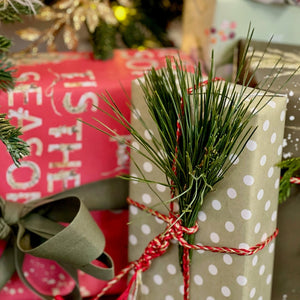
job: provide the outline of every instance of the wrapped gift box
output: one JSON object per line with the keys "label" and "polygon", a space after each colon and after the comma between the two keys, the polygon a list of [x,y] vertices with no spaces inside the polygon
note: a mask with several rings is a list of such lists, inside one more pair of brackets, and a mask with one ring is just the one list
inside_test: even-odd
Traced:
{"label": "wrapped gift box", "polygon": [[267,41],[271,39],[275,42],[299,44],[299,33],[297,29],[300,27],[300,7],[288,5],[269,4],[268,5],[249,0],[217,0],[213,26],[209,29],[211,48],[214,49],[216,61],[219,65],[232,62],[233,52],[234,47],[239,39],[246,37],[250,22],[255,30],[254,38],[258,40]]}
{"label": "wrapped gift box", "polygon": [[[273,233],[276,227],[279,179],[280,170],[274,166],[280,160],[281,156],[286,104],[286,97],[276,95],[251,121],[251,126],[258,126],[257,130],[248,142],[242,154],[227,173],[225,177],[205,199],[203,209],[198,216],[199,230],[196,234],[195,243],[204,245],[233,247],[238,248],[249,248],[264,240]],[[190,287],[191,299],[220,300],[224,299],[243,300],[254,299],[265,300],[270,299],[273,269],[274,249],[275,242],[273,241],[266,247],[252,256],[241,256],[200,251],[194,251],[191,264]],[[176,300],[183,299],[183,280],[178,255],[178,245],[175,241],[169,248],[165,254],[153,260],[150,267],[142,276],[138,299],[157,299]],[[166,225],[163,221],[133,206],[130,207],[129,246],[129,261],[135,260],[139,258],[150,241],[160,233],[164,232]],[[168,211],[158,198],[164,201],[170,200],[170,192],[165,186],[153,184],[150,189],[145,183],[130,182],[130,198],[162,213],[168,215]],[[146,104],[143,100],[143,94],[138,82],[134,80],[132,91],[132,102],[147,125],[156,136],[157,132],[148,112]],[[153,165],[142,156],[133,151],[132,157],[135,162],[145,173],[146,178],[158,182],[165,182],[165,176]],[[148,139],[149,135],[134,114],[132,118],[132,126]],[[135,164],[131,164],[131,172],[133,176],[140,174]],[[251,95],[258,92],[250,89],[244,93]]]}
{"label": "wrapped gift box", "polygon": [[[166,56],[177,56],[179,51],[175,49],[141,50],[116,50],[113,59],[106,61],[93,60],[91,53],[42,53],[35,56],[22,56],[15,58],[17,83],[15,89],[7,94],[0,92],[2,113],[7,113],[13,125],[22,127],[23,134],[22,138],[31,146],[31,154],[23,160],[20,169],[14,165],[4,146],[0,148],[1,156],[1,169],[0,194],[3,198],[11,201],[26,202],[87,183],[113,177],[119,174],[128,172],[128,157],[123,140],[114,141],[89,126],[82,123],[79,119],[99,126],[92,118],[96,117],[112,127],[125,139],[129,138],[126,132],[116,121],[114,125],[109,117],[99,112],[95,106],[104,107],[104,103],[99,96],[107,90],[113,97],[124,114],[129,118],[128,104],[131,91],[131,81],[151,67],[162,67]],[[107,211],[93,213],[94,218],[104,232],[107,242],[106,251],[114,258],[116,273],[127,264],[127,229],[126,225],[127,210],[115,213]],[[55,294],[68,292],[75,284],[56,264],[40,259],[29,257],[26,261],[26,273],[29,280],[46,293]],[[15,276],[0,292],[0,298],[7,300],[12,299],[33,300],[39,298],[28,291]],[[105,283],[80,273],[80,278],[83,297],[95,294]],[[110,291],[117,294],[127,285],[125,280]],[[115,244],[116,240],[124,246],[121,254]],[[188,62],[188,56],[180,55]],[[5,244],[1,243],[1,250]]]}
{"label": "wrapped gift box", "polygon": [[[255,41],[252,41],[249,50],[249,57],[254,50],[254,57],[250,63],[248,77],[254,75],[251,84],[254,88],[256,86],[262,89],[267,89],[269,85],[276,75],[276,71],[272,71],[276,63],[280,60],[277,70],[283,65],[283,68],[278,77],[272,85],[269,91],[285,94],[288,96],[287,112],[283,145],[283,158],[300,157],[300,71],[295,72],[300,65],[300,46],[275,43],[271,43],[267,48],[267,43]],[[237,57],[241,57],[244,51],[245,41],[240,41],[238,49],[236,53]],[[258,68],[253,75],[253,70],[255,69],[265,50],[267,50]],[[239,59],[237,59],[236,68],[238,68],[238,64]],[[243,74],[242,77],[247,75]],[[293,74],[292,78],[289,77]]]}

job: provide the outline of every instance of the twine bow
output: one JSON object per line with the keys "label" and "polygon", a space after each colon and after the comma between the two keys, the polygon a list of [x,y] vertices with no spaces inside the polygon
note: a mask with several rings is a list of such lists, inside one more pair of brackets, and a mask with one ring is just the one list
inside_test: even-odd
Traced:
{"label": "twine bow", "polygon": [[[109,255],[104,252],[105,238],[87,209],[119,209],[126,206],[127,185],[117,178],[94,183],[59,194],[47,199],[42,199],[24,204],[9,202],[0,197],[0,239],[7,241],[6,247],[0,259],[0,268],[1,272],[0,285],[0,290],[16,271],[23,282],[34,292],[43,299],[50,300],[54,297],[42,294],[32,287],[23,274],[22,267],[25,254],[29,254],[38,257],[54,260],[62,266],[70,275],[74,279],[76,284],[72,292],[68,295],[66,299],[81,299],[79,289],[77,274],[78,269],[99,279],[110,280],[114,275],[113,263]],[[100,267],[92,264],[93,259],[104,263],[106,267]],[[68,226],[61,225],[68,222]]]}

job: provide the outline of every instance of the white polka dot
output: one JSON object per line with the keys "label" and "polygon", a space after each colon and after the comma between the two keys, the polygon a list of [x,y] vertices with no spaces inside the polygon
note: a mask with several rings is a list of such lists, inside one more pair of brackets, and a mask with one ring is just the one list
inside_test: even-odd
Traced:
{"label": "white polka dot", "polygon": [[263,300],[263,297],[261,296],[256,300]]}
{"label": "white polka dot", "polygon": [[230,199],[235,199],[237,197],[237,193],[235,189],[234,188],[230,188],[228,189],[227,190],[227,194]]}
{"label": "white polka dot", "polygon": [[246,145],[247,149],[251,151],[255,151],[257,147],[257,143],[255,141],[251,140],[249,140]]}
{"label": "white polka dot", "polygon": [[293,91],[289,91],[289,96],[292,97],[294,96],[294,92]]}
{"label": "white polka dot", "polygon": [[143,165],[143,169],[147,172],[152,172],[153,168],[152,164],[149,162],[145,162]]}
{"label": "white polka dot", "polygon": [[132,173],[131,176],[133,178],[131,182],[134,184],[138,184],[138,181],[134,179],[139,177],[138,176],[138,175],[134,173]]}
{"label": "white polka dot", "polygon": [[226,297],[229,297],[231,295],[231,291],[230,290],[227,286],[223,286],[221,289],[222,294]]}
{"label": "white polka dot", "polygon": [[130,244],[135,245],[137,244],[137,237],[135,235],[131,235],[130,234],[129,239]]}
{"label": "white polka dot", "polygon": [[274,172],[274,168],[272,166],[268,171],[268,177],[271,178],[272,177]]}
{"label": "white polka dot", "polygon": [[194,277],[194,281],[196,285],[201,286],[199,285],[203,285],[203,278],[199,275],[195,275]]}
{"label": "white polka dot", "polygon": [[[202,254],[206,251],[199,249],[201,250],[197,250],[196,249],[197,253]],[[203,246],[203,244],[198,242],[197,245],[202,246]]]}
{"label": "white polka dot", "polygon": [[145,224],[144,223],[141,227],[141,231],[146,235],[150,234],[151,233],[151,229],[149,225]]}
{"label": "white polka dot", "polygon": [[263,125],[263,130],[266,131],[268,130],[270,124],[269,120],[266,120]]}
{"label": "white polka dot", "polygon": [[138,208],[132,205],[130,205],[130,213],[133,215],[137,215],[138,213]]}
{"label": "white polka dot", "polygon": [[266,155],[263,155],[260,160],[260,165],[263,166],[265,165],[267,159]]}
{"label": "white polka dot", "polygon": [[254,232],[257,233],[259,232],[261,227],[261,223],[259,222],[258,222],[255,227]]}
{"label": "white polka dot", "polygon": [[265,204],[265,211],[268,211],[269,207],[270,209],[271,202],[269,199]]}
{"label": "white polka dot", "polygon": [[283,110],[280,115],[280,120],[283,122],[285,119],[286,112],[287,111]]}
{"label": "white polka dot", "polygon": [[165,192],[166,190],[166,186],[159,184],[157,184],[156,187],[159,192]]}
{"label": "white polka dot", "polygon": [[174,300],[174,297],[170,295],[167,295],[165,298],[165,300]]}
{"label": "white polka dot", "polygon": [[145,193],[145,194],[142,195],[142,201],[146,204],[150,204],[152,201],[152,199],[150,195]]}
{"label": "white polka dot", "polygon": [[260,189],[257,195],[257,199],[260,200],[263,198],[264,194],[264,190],[262,189]]}
{"label": "white polka dot", "polygon": [[270,107],[275,108],[276,107],[276,103],[272,100],[271,99],[268,103],[268,104]]}
{"label": "white polka dot", "polygon": [[272,280],[272,276],[270,273],[267,277],[266,282],[268,286],[271,282]]}
{"label": "white polka dot", "polygon": [[179,291],[182,296],[184,293],[184,285],[180,285],[179,287]]}
{"label": "white polka dot", "polygon": [[220,201],[218,200],[213,200],[212,203],[212,207],[216,210],[220,210],[222,206],[221,205]]}
{"label": "white polka dot", "polygon": [[141,287],[141,293],[144,295],[148,295],[150,291],[148,286],[147,286],[144,284],[142,284]]}
{"label": "white polka dot", "polygon": [[141,116],[140,110],[136,108],[137,109],[134,109],[132,110],[133,114],[133,118],[135,119],[139,119]]}
{"label": "white polka dot", "polygon": [[289,120],[292,121],[296,120],[295,119],[295,116],[291,115],[290,117],[289,115]]}
{"label": "white polka dot", "polygon": [[215,265],[211,264],[212,265],[209,265],[208,269],[209,273],[213,275],[217,275],[218,271],[217,267]]}
{"label": "white polka dot", "polygon": [[252,260],[252,264],[254,267],[257,263],[258,261],[258,257],[259,256],[255,255]]}
{"label": "white polka dot", "polygon": [[265,271],[265,265],[262,265],[259,270],[259,275],[263,275]]}
{"label": "white polka dot", "polygon": [[274,211],[272,214],[271,219],[273,222],[276,221],[277,217],[277,211]]}
{"label": "white polka dot", "polygon": [[161,275],[156,274],[156,275],[153,276],[153,281],[158,285],[162,285],[163,281],[163,279]]}
{"label": "white polka dot", "polygon": [[251,299],[252,298],[254,297],[256,292],[256,288],[252,288],[249,295]]}
{"label": "white polka dot", "polygon": [[275,245],[274,242],[272,242],[269,247],[268,251],[270,252],[268,253],[273,253],[274,249],[275,249]]}
{"label": "white polka dot", "polygon": [[281,179],[277,178],[274,185],[275,189],[278,189],[279,187],[280,180]]}
{"label": "white polka dot", "polygon": [[12,287],[9,291],[10,294],[12,295],[16,294],[16,290],[13,288]]}
{"label": "white polka dot", "polygon": [[139,142],[138,144],[136,141],[133,141],[132,143],[132,147],[135,149],[139,150],[140,148]]}
{"label": "white polka dot", "polygon": [[241,211],[241,215],[243,219],[248,220],[252,217],[252,213],[251,211],[247,209],[244,209]]}
{"label": "white polka dot", "polygon": [[233,261],[232,256],[228,254],[224,254],[223,256],[223,260],[225,264],[230,265],[231,265]]}
{"label": "white polka dot", "polygon": [[225,223],[225,229],[229,232],[233,232],[235,228],[234,224],[232,222],[228,221]]}
{"label": "white polka dot", "polygon": [[282,145],[279,145],[277,152],[277,153],[279,157],[282,153]]}
{"label": "white polka dot", "polygon": [[263,233],[262,237],[261,238],[261,242],[265,241],[266,240],[268,236],[267,233]]}
{"label": "white polka dot", "polygon": [[205,299],[208,300],[215,300],[215,298],[211,296],[209,296]]}
{"label": "white polka dot", "polygon": [[239,159],[237,155],[235,154],[230,154],[229,157],[230,162],[234,165],[237,165],[239,163]]}
{"label": "white polka dot", "polygon": [[245,175],[247,176],[244,176],[243,180],[244,184],[248,185],[249,186],[253,185],[255,180],[254,180],[253,176],[249,175]]}
{"label": "white polka dot", "polygon": [[214,232],[213,232],[210,234],[210,238],[212,242],[217,243],[220,241],[220,238],[218,234]]}
{"label": "white polka dot", "polygon": [[159,224],[163,224],[165,222],[163,220],[157,217],[155,217],[155,221]]}
{"label": "white polka dot", "polygon": [[146,139],[151,140],[152,140],[153,132],[152,130],[148,129],[144,131],[144,135]]}
{"label": "white polka dot", "polygon": [[172,264],[168,264],[167,269],[168,273],[172,275],[176,274],[177,271],[175,266]]}
{"label": "white polka dot", "polygon": [[245,286],[247,283],[247,278],[244,276],[241,275],[236,278],[237,283],[241,286]]}
{"label": "white polka dot", "polygon": [[239,249],[247,249],[247,250],[251,247],[246,243],[240,243],[239,245]]}
{"label": "white polka dot", "polygon": [[18,292],[19,294],[23,294],[24,293],[24,289],[22,288],[18,288]]}
{"label": "white polka dot", "polygon": [[275,143],[276,139],[276,133],[274,132],[271,137],[271,142],[272,144]]}
{"label": "white polka dot", "polygon": [[206,212],[200,211],[198,214],[198,219],[203,222],[206,221],[207,217],[205,213]]}

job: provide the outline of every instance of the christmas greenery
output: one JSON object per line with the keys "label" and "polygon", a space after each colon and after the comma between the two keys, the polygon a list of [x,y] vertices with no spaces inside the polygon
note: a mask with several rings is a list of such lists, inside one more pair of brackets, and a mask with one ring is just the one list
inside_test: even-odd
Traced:
{"label": "christmas greenery", "polygon": [[10,124],[9,119],[6,118],[6,114],[0,114],[0,140],[3,142],[11,156],[14,162],[18,167],[20,164],[19,160],[25,156],[29,154],[29,147],[24,141],[19,138],[20,135],[22,135],[21,130],[20,128],[16,128]]}
{"label": "christmas greenery", "polygon": [[281,168],[284,173],[281,179],[279,191],[279,199],[280,203],[284,202],[290,196],[291,188],[292,185],[290,181],[291,177],[295,176],[296,177],[300,177],[300,157],[296,158],[293,158],[285,160],[279,163],[277,166]]}
{"label": "christmas greenery", "polygon": [[0,90],[6,91],[13,88],[14,84],[14,80],[13,75],[14,69],[12,68],[12,64],[7,60],[6,55],[11,45],[11,42],[5,37],[0,35]]}
{"label": "christmas greenery", "polygon": [[2,0],[0,4],[0,22],[7,23],[21,22],[22,20],[22,16],[25,15],[31,15],[35,13],[36,11],[42,4],[40,1],[36,0],[22,0],[24,1],[16,0]]}

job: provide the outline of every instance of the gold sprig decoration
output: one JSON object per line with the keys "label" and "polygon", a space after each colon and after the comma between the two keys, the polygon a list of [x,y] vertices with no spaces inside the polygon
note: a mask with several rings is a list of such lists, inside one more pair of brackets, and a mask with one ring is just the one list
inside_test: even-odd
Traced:
{"label": "gold sprig decoration", "polygon": [[[103,23],[116,26],[118,22],[114,14],[110,1],[106,0],[60,0],[52,5],[43,7],[35,17],[37,19],[43,21],[51,21],[53,22],[50,27],[43,31],[36,28],[31,27],[20,30],[17,33],[22,39],[33,42],[24,52],[38,52],[38,46],[42,43],[46,43],[48,51],[56,51],[56,46],[55,42],[58,35],[61,31],[63,34],[63,40],[68,49],[73,51],[77,49],[78,43],[78,35],[77,33],[85,23],[89,32],[93,33],[99,24]],[[130,6],[131,2],[128,0],[119,0],[118,3],[123,6]]]}

